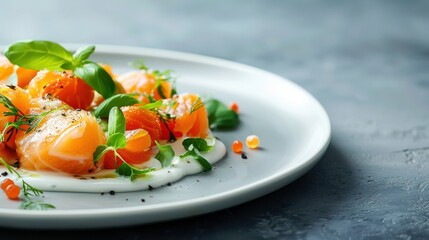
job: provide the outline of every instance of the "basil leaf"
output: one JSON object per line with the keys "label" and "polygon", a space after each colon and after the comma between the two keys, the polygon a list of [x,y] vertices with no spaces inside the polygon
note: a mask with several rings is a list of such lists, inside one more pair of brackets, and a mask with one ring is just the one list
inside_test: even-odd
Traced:
{"label": "basil leaf", "polygon": [[89,46],[85,46],[78,49],[73,55],[73,60],[75,64],[76,65],[80,65],[84,60],[88,59],[91,54],[95,51],[95,46],[91,46],[93,45]]}
{"label": "basil leaf", "polygon": [[109,135],[109,136],[106,143],[107,146],[117,149],[120,149],[125,147],[127,142],[125,141],[127,140],[124,134],[122,133],[115,133],[111,135]]}
{"label": "basil leaf", "polygon": [[96,149],[93,154],[93,161],[95,165],[110,149],[107,145],[99,145]]}
{"label": "basil leaf", "polygon": [[191,157],[197,161],[202,167],[204,172],[210,171],[212,168],[211,164],[203,157],[199,155],[195,152],[195,148],[192,148],[192,150],[189,150],[183,154],[179,156],[180,158]]}
{"label": "basil leaf", "polygon": [[239,123],[239,118],[238,114],[230,109],[218,100],[214,99],[210,99],[210,100],[204,102],[208,115],[210,129],[231,129],[237,127]]}
{"label": "basil leaf", "polygon": [[163,168],[170,166],[175,155],[173,148],[169,144],[163,145],[159,144],[156,140],[155,142],[156,144],[159,150],[159,151],[155,157],[157,159],[161,162]]}
{"label": "basil leaf", "polygon": [[206,152],[212,149],[212,146],[208,146],[207,142],[204,139],[200,138],[186,138],[182,143],[183,147],[188,151],[191,145],[199,151],[202,152]]}
{"label": "basil leaf", "polygon": [[122,112],[118,107],[114,107],[110,110],[109,114],[108,123],[108,135],[109,137],[114,134],[118,133],[123,134],[125,134],[126,125],[125,120],[124,114]]}
{"label": "basil leaf", "polygon": [[24,41],[19,41],[14,43],[6,48],[4,54],[9,60],[12,63],[21,67],[29,69],[40,70],[46,69],[51,70],[61,70],[63,64],[70,63],[73,61],[72,54],[60,45],[56,43],[49,41],[28,40]]}
{"label": "basil leaf", "polygon": [[118,107],[127,106],[133,105],[139,102],[136,98],[134,98],[132,94],[118,94],[109,98],[104,101],[95,109],[94,114],[97,117],[106,117],[109,115],[109,111],[114,107]]}
{"label": "basil leaf", "polygon": [[106,70],[100,66],[96,63],[86,60],[79,65],[74,69],[73,73],[77,76],[82,79],[96,91],[102,95],[106,99],[115,94],[116,86],[113,80]]}
{"label": "basil leaf", "polygon": [[119,168],[115,171],[120,175],[123,176],[130,177],[131,181],[134,181],[138,176],[143,175],[152,171],[156,169],[152,168],[139,169],[128,164],[124,162],[123,162]]}

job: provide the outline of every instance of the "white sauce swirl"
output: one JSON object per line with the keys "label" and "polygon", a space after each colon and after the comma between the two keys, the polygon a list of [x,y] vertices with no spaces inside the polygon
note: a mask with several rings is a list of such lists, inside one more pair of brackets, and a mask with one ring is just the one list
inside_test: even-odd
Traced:
{"label": "white sauce swirl", "polygon": [[[183,138],[171,144],[175,152],[175,156],[170,167],[162,168],[160,162],[153,157],[148,161],[139,166],[140,168],[151,167],[156,168],[156,170],[139,177],[133,182],[129,178],[117,176],[114,170],[103,170],[95,174],[87,175],[74,176],[51,172],[31,172],[23,170],[18,170],[26,182],[31,185],[42,190],[47,191],[78,192],[92,192],[96,193],[113,191],[118,192],[124,192],[144,190],[151,188],[157,188],[177,181],[186,176],[202,172],[203,170],[200,164],[191,157],[188,157],[180,159],[178,156],[185,152],[182,144]],[[214,142],[213,147],[210,151],[200,154],[212,165],[223,158],[226,153],[225,145],[212,137],[205,140]],[[154,147],[155,154],[158,150]],[[5,170],[4,166],[0,167]]]}

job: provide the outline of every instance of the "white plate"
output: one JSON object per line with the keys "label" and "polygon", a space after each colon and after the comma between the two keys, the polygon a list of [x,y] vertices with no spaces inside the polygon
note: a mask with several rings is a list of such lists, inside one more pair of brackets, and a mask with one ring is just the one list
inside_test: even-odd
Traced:
{"label": "white plate", "polygon": [[[325,110],[309,93],[293,83],[283,78],[265,71],[248,66],[224,60],[190,54],[169,51],[139,48],[104,46],[98,46],[92,59],[113,65],[114,72],[120,73],[131,70],[127,62],[144,57],[148,66],[158,69],[173,69],[178,76],[178,92],[194,92],[215,97],[227,103],[234,101],[239,102],[240,110],[241,124],[238,130],[214,133],[228,146],[236,139],[244,141],[247,135],[256,134],[261,138],[261,148],[257,150],[245,150],[248,159],[242,159],[240,155],[230,152],[211,172],[190,176],[169,186],[149,191],[145,191],[115,194],[59,193],[49,192],[45,193],[45,201],[55,205],[58,209],[47,211],[18,210],[18,202],[6,200],[4,194],[0,194],[0,226],[40,229],[67,228],[85,228],[119,226],[147,223],[174,219],[206,213],[230,207],[264,195],[284,186],[305,173],[315,164],[327,148],[330,138],[330,122]],[[70,50],[77,46],[69,46]]]}

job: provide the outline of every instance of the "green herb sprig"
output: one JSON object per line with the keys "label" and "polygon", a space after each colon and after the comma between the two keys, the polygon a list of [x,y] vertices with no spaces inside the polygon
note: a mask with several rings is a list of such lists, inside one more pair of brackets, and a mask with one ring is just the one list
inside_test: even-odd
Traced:
{"label": "green herb sprig", "polygon": [[104,68],[103,68],[98,64],[89,60],[88,59],[95,50],[95,46],[87,46],[80,48],[73,54],[57,43],[49,41],[37,40],[25,40],[16,42],[10,45],[5,49],[4,54],[9,60],[12,63],[24,68],[36,70],[71,70],[73,74],[82,79],[96,91],[101,94],[104,98],[108,98],[114,95],[116,88],[114,81]]}
{"label": "green herb sprig", "polygon": [[12,136],[19,130],[24,130],[23,126],[28,126],[27,130],[25,130],[25,133],[28,133],[35,129],[48,114],[61,109],[62,108],[55,109],[38,114],[25,114],[19,109],[4,95],[0,94],[0,104],[2,104],[10,111],[6,111],[2,114],[5,116],[12,116],[16,119],[11,122],[7,122],[4,126],[3,130],[0,134],[0,142],[5,141],[5,135],[9,137],[6,141],[9,141]]}
{"label": "green herb sprig", "polygon": [[51,204],[43,202],[43,201],[35,199],[37,197],[41,197],[44,192],[41,190],[37,188],[32,186],[25,181],[23,179],[19,172],[17,171],[11,166],[2,158],[0,158],[0,162],[6,167],[10,174],[14,174],[18,177],[17,178],[21,179],[22,185],[21,201],[20,207],[21,209],[34,210],[42,210],[55,209],[55,206]]}
{"label": "green herb sprig", "polygon": [[187,151],[178,157],[182,158],[181,159],[188,157],[190,157],[196,160],[202,167],[204,172],[206,172],[212,170],[212,167],[210,163],[203,157],[198,153],[201,152],[205,152],[210,151],[212,147],[208,145],[206,141],[204,139],[200,138],[186,138],[182,143],[183,146]]}
{"label": "green herb sprig", "polygon": [[141,169],[134,167],[127,163],[117,151],[119,149],[123,149],[126,145],[125,128],[125,118],[121,110],[117,107],[113,107],[109,113],[107,139],[106,144],[100,145],[98,146],[93,154],[93,161],[95,166],[101,158],[109,151],[113,151],[115,159],[115,163],[117,159],[123,161],[120,167],[115,170],[121,176],[129,177],[133,181],[139,176],[143,175],[150,172],[154,170],[154,168],[149,168]]}

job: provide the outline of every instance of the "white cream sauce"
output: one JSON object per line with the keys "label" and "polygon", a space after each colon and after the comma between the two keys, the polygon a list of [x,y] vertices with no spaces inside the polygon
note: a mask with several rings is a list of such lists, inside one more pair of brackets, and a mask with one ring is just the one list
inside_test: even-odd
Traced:
{"label": "white cream sauce", "polygon": [[[143,190],[151,188],[157,188],[177,181],[186,176],[202,172],[203,170],[200,164],[191,157],[188,157],[180,159],[179,156],[186,151],[181,144],[183,139],[179,139],[171,145],[175,152],[175,156],[170,167],[162,168],[161,163],[154,157],[158,150],[155,146],[153,150],[153,156],[150,160],[139,166],[141,168],[152,167],[157,169],[140,177],[133,181],[128,178],[119,176],[112,170],[103,170],[95,174],[74,176],[50,172],[31,172],[23,170],[18,170],[26,182],[31,185],[42,190],[47,191],[78,192],[92,192],[97,193],[114,191],[117,192],[125,192]],[[225,145],[221,141],[217,140],[213,137],[206,139],[213,147],[209,152],[199,153],[212,165],[223,158],[226,153]],[[1,171],[6,170],[4,166],[1,166]],[[21,181],[16,180],[18,184]]]}

